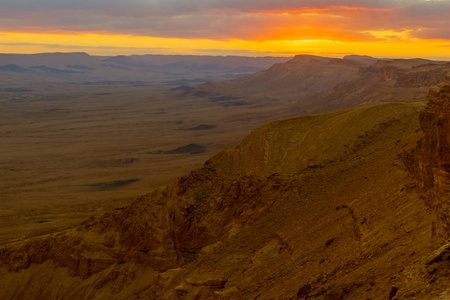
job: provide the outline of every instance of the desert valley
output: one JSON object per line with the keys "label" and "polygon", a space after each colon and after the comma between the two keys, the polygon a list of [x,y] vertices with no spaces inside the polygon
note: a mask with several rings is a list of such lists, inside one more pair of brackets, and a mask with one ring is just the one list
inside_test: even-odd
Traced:
{"label": "desert valley", "polygon": [[164,55],[92,56],[85,53],[51,53],[43,54],[0,54],[0,299],[390,299],[450,299],[450,235],[450,62],[437,60],[376,58],[368,56],[349,55],[341,58],[306,55],[291,57],[265,57]]}

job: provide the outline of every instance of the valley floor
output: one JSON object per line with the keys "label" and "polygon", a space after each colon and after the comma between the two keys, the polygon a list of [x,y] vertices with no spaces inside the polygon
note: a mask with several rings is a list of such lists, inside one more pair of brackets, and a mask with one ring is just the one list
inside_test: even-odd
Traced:
{"label": "valley floor", "polygon": [[[73,226],[88,218],[129,204],[137,198],[161,186],[171,184],[191,170],[201,167],[206,160],[214,154],[237,143],[253,129],[273,119],[288,115],[281,107],[259,108],[225,108],[206,99],[182,97],[176,92],[170,92],[168,86],[148,86],[136,87],[123,85],[83,86],[59,84],[49,87],[47,91],[20,93],[0,93],[0,202],[0,245],[9,242],[56,231]],[[189,149],[173,154],[156,154],[160,152],[174,150],[191,145],[200,145],[201,149],[190,153]]]}
{"label": "valley floor", "polygon": [[[256,130],[238,146],[220,153],[208,161],[203,168],[184,177],[173,185],[142,197],[128,207],[85,222],[74,229],[10,245],[0,252],[0,258],[10,263],[2,266],[0,287],[2,299],[92,299],[313,299],[389,299],[394,298],[396,281],[401,271],[436,248],[432,235],[434,216],[424,200],[424,191],[417,186],[411,172],[411,156],[422,134],[419,130],[419,113],[426,104],[422,100],[368,105],[322,115],[296,118],[271,123]],[[438,293],[432,290],[422,294],[422,299],[430,299]],[[326,133],[331,136],[318,136],[317,132]]]}

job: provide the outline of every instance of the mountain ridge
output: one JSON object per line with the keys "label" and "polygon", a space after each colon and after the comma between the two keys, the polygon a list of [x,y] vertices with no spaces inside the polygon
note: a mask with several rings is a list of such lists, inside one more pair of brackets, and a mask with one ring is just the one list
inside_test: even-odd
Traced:
{"label": "mountain ridge", "polygon": [[[449,63],[419,60],[375,60],[365,57],[338,59],[302,55],[249,77],[232,81],[240,95],[215,94],[216,88],[230,83],[210,83],[191,91],[212,97],[213,101],[225,104],[240,101],[245,106],[287,101],[285,107],[294,115],[335,110],[331,112],[274,121],[257,128],[238,145],[221,152],[205,162],[204,166],[182,177],[175,183],[140,197],[129,206],[120,207],[101,216],[93,217],[70,229],[0,246],[0,298],[5,299],[137,299],[141,298],[156,299],[391,299],[444,299],[449,294],[450,254],[449,236],[450,142],[450,89],[447,84]],[[123,184],[137,179],[103,182],[99,185]],[[188,129],[210,129],[215,126],[202,124]],[[285,95],[277,95],[277,88],[285,90]],[[248,89],[249,82],[261,88]],[[183,147],[159,153],[178,152]]]}
{"label": "mountain ridge", "polygon": [[450,63],[420,59],[368,59],[330,58],[307,55],[298,55],[288,62],[274,65],[270,69],[247,76],[228,81],[216,83],[206,83],[189,92],[195,96],[209,97],[214,101],[218,99],[226,99],[220,102],[224,105],[230,105],[233,101],[252,105],[276,103],[284,103],[287,109],[291,110],[298,115],[305,115],[326,112],[379,101],[394,101],[423,98],[431,87],[450,79]]}
{"label": "mountain ridge", "polygon": [[[238,77],[250,74],[254,72],[266,69],[275,63],[286,61],[290,58],[278,57],[256,57],[220,56],[167,55],[93,56],[86,53],[76,52],[72,53],[9,54],[0,54],[0,76],[3,80],[3,85],[14,86],[30,84],[35,84],[38,79],[55,84],[59,83],[86,84],[86,82],[96,82],[100,84],[109,81],[143,81],[149,84],[164,84],[168,81],[184,80],[193,85],[204,82],[208,79],[215,81]],[[55,72],[41,72],[35,67],[45,68]]]}
{"label": "mountain ridge", "polygon": [[[225,151],[206,162],[204,168],[190,173],[172,186],[161,188],[151,194],[142,197],[130,206],[87,221],[71,230],[2,247],[0,251],[0,259],[4,262],[2,270],[4,299],[17,296],[77,299],[100,297],[115,299],[131,299],[141,297],[165,299],[221,298],[225,299],[264,298],[304,299],[314,297],[321,299],[360,299],[364,297],[387,298],[392,293],[393,279],[407,266],[433,251],[432,234],[432,216],[410,172],[409,158],[422,133],[416,131],[419,125],[419,111],[426,105],[422,100],[368,105],[331,113],[272,122],[255,131],[238,146]],[[331,124],[336,124],[333,130],[346,132],[350,137],[340,138],[332,133],[315,146],[325,150],[323,157],[302,161],[302,152],[314,145],[314,140],[309,141],[303,136],[316,125],[318,133]],[[31,276],[27,288],[12,284],[19,276]],[[287,151],[298,151],[290,157],[273,146],[294,146]],[[278,169],[278,157],[287,166],[298,161],[292,168]],[[406,289],[400,283],[396,284],[398,298]],[[251,159],[248,166],[242,166],[243,157]],[[42,285],[39,278],[45,278],[48,284]],[[74,288],[81,283],[83,290]]]}

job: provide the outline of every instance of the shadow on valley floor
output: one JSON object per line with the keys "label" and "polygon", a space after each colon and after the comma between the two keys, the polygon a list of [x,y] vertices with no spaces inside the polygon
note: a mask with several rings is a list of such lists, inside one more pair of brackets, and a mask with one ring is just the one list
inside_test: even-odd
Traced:
{"label": "shadow on valley floor", "polygon": [[89,184],[83,185],[86,187],[95,188],[93,189],[100,190],[107,190],[119,188],[127,186],[131,184],[142,180],[142,178],[133,178],[135,179],[119,180],[108,182],[104,182]]}

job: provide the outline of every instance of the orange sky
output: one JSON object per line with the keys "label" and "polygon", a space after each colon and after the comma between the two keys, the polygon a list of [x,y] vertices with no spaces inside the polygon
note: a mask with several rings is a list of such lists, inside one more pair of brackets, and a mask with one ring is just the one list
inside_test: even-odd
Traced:
{"label": "orange sky", "polygon": [[0,53],[86,52],[92,55],[147,54],[241,55],[252,56],[310,54],[329,56],[343,56],[349,54],[369,55],[379,57],[419,57],[450,60],[450,8],[449,0],[412,1],[416,6],[399,6],[397,1],[385,1],[381,7],[336,5],[337,1],[327,1],[334,5],[311,6],[299,7],[295,6],[278,8],[276,1],[249,2],[248,7],[222,7],[216,3],[217,7],[202,6],[185,9],[176,5],[178,0],[166,0],[169,4],[159,7],[144,7],[139,11],[136,3],[135,9],[124,9],[113,1],[109,12],[105,13],[107,7],[99,6],[80,0],[80,5],[53,7],[52,1],[41,0],[43,8],[18,7],[12,0],[0,14]]}

